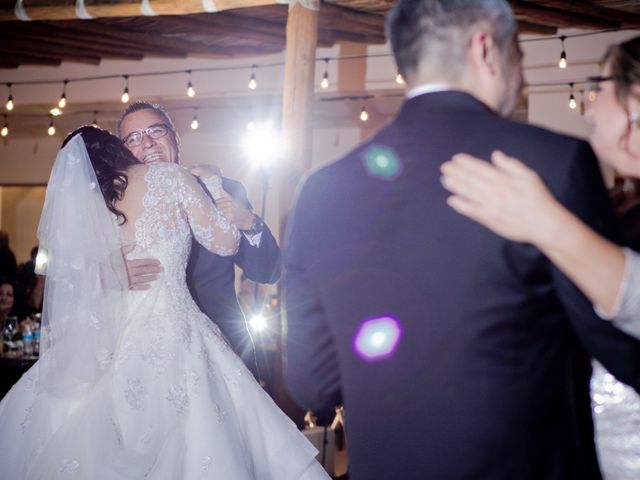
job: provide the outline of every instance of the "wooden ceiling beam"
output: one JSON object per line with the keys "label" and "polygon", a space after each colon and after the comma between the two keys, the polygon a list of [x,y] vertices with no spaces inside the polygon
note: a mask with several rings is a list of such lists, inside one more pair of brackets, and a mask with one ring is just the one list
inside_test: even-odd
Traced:
{"label": "wooden ceiling beam", "polygon": [[283,47],[285,43],[285,26],[273,33],[267,32],[260,28],[263,22],[259,19],[237,16],[238,22],[235,18],[231,19],[223,13],[218,15],[211,15],[207,21],[184,16],[178,16],[158,18],[134,18],[131,25],[146,31],[161,31],[165,34],[172,33],[179,33],[191,35],[200,35],[208,37],[213,41],[221,36],[228,36],[236,39],[249,40],[256,42],[263,42],[274,43]]}
{"label": "wooden ceiling beam", "polygon": [[[21,53],[19,60],[20,64],[25,64],[47,66],[57,66],[62,63],[62,59],[54,59],[46,57],[33,55],[29,53]],[[3,53],[11,54],[12,58],[16,58],[13,51],[5,51],[4,46],[0,46],[0,57],[3,56]]]}
{"label": "wooden ceiling beam", "polygon": [[[95,34],[91,35],[85,32],[70,28],[60,29],[52,37],[50,27],[38,23],[28,24],[5,24],[2,29],[3,33],[10,34],[15,38],[21,38],[79,48],[95,53],[110,57],[116,57],[140,60],[146,55],[158,54],[158,49],[138,44],[135,49],[131,49],[131,43],[111,37],[101,36],[99,42],[95,44]],[[173,58],[187,56],[183,51],[163,50],[159,55]]]}
{"label": "wooden ceiling beam", "polygon": [[139,45],[153,51],[185,55],[190,52],[195,53],[208,52],[204,45],[192,42],[189,42],[174,38],[169,38],[158,34],[154,34],[129,30],[96,20],[91,21],[63,21],[51,23],[57,27],[69,28],[78,30],[94,37],[98,35],[127,42],[129,49],[134,49]]}
{"label": "wooden ceiling beam", "polygon": [[522,20],[518,20],[518,30],[520,34],[526,34],[549,35],[556,35],[558,30],[557,27],[539,24],[540,23],[534,23]]}
{"label": "wooden ceiling beam", "polygon": [[13,40],[11,37],[0,34],[0,50],[12,54],[17,61],[20,61],[23,53],[27,55],[55,60],[71,61],[93,65],[98,65],[101,59],[99,55],[85,54],[81,51],[77,49],[58,48],[54,47],[50,44],[44,49],[42,42],[33,42],[23,39]]}
{"label": "wooden ceiling beam", "polygon": [[337,5],[323,2],[321,4],[319,20],[321,24],[325,24],[334,25],[334,21],[344,25],[351,25],[350,30],[362,33],[371,34],[384,37],[385,33],[385,16],[361,11],[356,11],[349,8],[345,8]]}
{"label": "wooden ceiling beam", "polygon": [[[112,1],[104,0],[100,3],[96,2],[85,5],[88,14],[95,18],[126,17],[144,16],[140,0],[126,0]],[[33,20],[68,20],[77,19],[75,2],[68,2],[64,4],[50,0],[51,5],[30,5],[28,0],[25,3],[25,11],[28,17]],[[183,15],[197,13],[206,13],[203,0],[150,0],[149,5],[157,15]],[[215,0],[216,11],[279,4],[278,0]],[[0,21],[17,21],[14,10],[14,4],[9,7],[0,7]]]}
{"label": "wooden ceiling beam", "polygon": [[509,0],[515,13],[519,20],[529,21],[535,23],[541,23],[547,25],[562,27],[569,27],[591,29],[599,29],[616,28],[620,26],[620,22],[603,18],[594,17],[581,13],[569,12],[557,9],[540,6],[532,2],[521,0]]}
{"label": "wooden ceiling beam", "polygon": [[130,50],[110,48],[102,44],[94,45],[89,42],[83,41],[76,38],[67,38],[59,34],[48,36],[31,32],[19,32],[9,29],[3,29],[0,35],[0,39],[18,46],[24,46],[28,49],[38,51],[41,46],[47,44],[47,53],[53,53],[62,57],[73,56],[77,55],[101,58],[102,57],[119,58],[133,60],[140,60],[144,58],[142,54]]}
{"label": "wooden ceiling beam", "polygon": [[574,0],[536,0],[536,4],[546,7],[558,9],[570,12],[586,14],[592,17],[602,18],[618,22],[623,26],[640,26],[640,14],[632,12],[628,12],[606,7],[583,1],[578,3]]}

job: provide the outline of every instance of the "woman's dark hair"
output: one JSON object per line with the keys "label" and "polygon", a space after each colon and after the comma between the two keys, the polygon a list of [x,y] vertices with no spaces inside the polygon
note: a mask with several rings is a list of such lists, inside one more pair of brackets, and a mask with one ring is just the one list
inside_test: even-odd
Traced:
{"label": "woman's dark hair", "polygon": [[640,35],[616,45],[611,46],[607,51],[602,61],[602,65],[608,65],[610,69],[610,74],[614,81],[616,97],[621,105],[626,109],[626,103],[630,95],[640,99],[640,96],[632,90],[640,87]]}
{"label": "woman's dark hair", "polygon": [[0,277],[0,286],[7,284],[11,286],[13,293],[14,301],[13,305],[11,309],[7,314],[8,316],[15,315],[19,308],[19,290],[18,286],[14,280],[10,278],[6,277]]}
{"label": "woman's dark hair", "polygon": [[81,135],[86,147],[106,204],[109,210],[114,213],[123,225],[127,220],[125,214],[115,208],[115,203],[122,199],[129,180],[125,172],[129,166],[140,163],[122,143],[119,139],[107,131],[91,126],[83,126],[70,133],[63,142],[62,149],[75,135]]}

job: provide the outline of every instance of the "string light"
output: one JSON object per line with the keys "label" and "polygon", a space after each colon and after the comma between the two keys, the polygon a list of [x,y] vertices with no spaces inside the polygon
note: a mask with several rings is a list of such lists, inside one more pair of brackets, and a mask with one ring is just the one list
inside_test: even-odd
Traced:
{"label": "string light", "polygon": [[196,93],[191,80],[191,75],[192,71],[188,69],[187,74],[188,72],[187,94],[188,97],[192,98],[194,97]]}
{"label": "string light", "polygon": [[14,108],[14,103],[12,95],[12,84],[10,83],[5,84],[7,85],[9,91],[8,98],[6,104],[6,109],[11,112]]}
{"label": "string light", "polygon": [[321,89],[325,89],[329,87],[329,78],[328,71],[329,59],[325,57],[325,70],[324,74],[320,83]]}
{"label": "string light", "polygon": [[565,43],[566,36],[560,36],[561,43],[562,47],[562,49],[559,60],[558,65],[560,69],[566,69],[567,65],[567,57],[565,49]]}
{"label": "string light", "polygon": [[91,126],[95,128],[99,128],[98,119],[97,120],[98,112],[99,111],[94,111],[93,122],[92,120]]}
{"label": "string light", "polygon": [[9,133],[9,127],[7,117],[7,115],[4,115],[4,124],[1,130],[0,129],[0,134],[2,137],[6,137]]}
{"label": "string light", "polygon": [[56,132],[56,129],[54,123],[53,116],[51,116],[50,123],[47,132],[49,136],[53,136]]}
{"label": "string light", "polygon": [[64,80],[63,85],[63,90],[60,98],[58,102],[58,108],[62,110],[66,107],[67,102],[66,97],[66,87],[68,83],[68,80]]}
{"label": "string light", "polygon": [[58,116],[62,114],[62,110],[60,109],[56,106],[57,107],[53,107],[49,112],[50,114],[54,116]]}
{"label": "string light", "polygon": [[256,65],[252,65],[251,70],[252,68],[252,71],[248,85],[249,89],[254,90],[257,88],[257,84],[255,72]]}
{"label": "string light", "polygon": [[401,85],[405,83],[403,78],[400,72],[398,70],[396,77],[395,76],[395,81],[396,83]]}
{"label": "string light", "polygon": [[574,93],[574,85],[573,83],[569,83],[569,84],[571,91],[569,98],[569,108],[573,110],[576,109],[577,105],[577,104]]}
{"label": "string light", "polygon": [[192,120],[190,126],[192,130],[197,130],[199,127],[199,123],[197,115],[197,109],[194,109],[194,115]]}
{"label": "string light", "polygon": [[359,117],[362,122],[366,122],[369,118],[369,115],[366,109],[366,106],[363,105]]}
{"label": "string light", "polygon": [[128,81],[129,76],[127,75],[123,75],[123,77],[125,81],[125,87],[121,97],[121,102],[125,104],[129,102],[130,98],[129,92]]}

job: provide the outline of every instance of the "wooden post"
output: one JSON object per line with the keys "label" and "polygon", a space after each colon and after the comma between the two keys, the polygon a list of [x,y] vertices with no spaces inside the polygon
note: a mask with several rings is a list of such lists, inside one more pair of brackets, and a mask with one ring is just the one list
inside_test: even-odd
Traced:
{"label": "wooden post", "polygon": [[[315,57],[317,42],[318,8],[319,0],[294,0],[289,11],[286,33],[286,47],[282,118],[282,132],[285,150],[285,156],[279,175],[279,186],[280,244],[282,245],[287,215],[290,210],[295,189],[302,173],[311,167],[312,119],[315,83]],[[275,367],[274,382],[274,399],[277,404],[300,428],[303,424],[304,412],[289,396],[284,385],[283,378],[282,352],[281,351]]]}
{"label": "wooden post", "polygon": [[[285,69],[283,92],[282,131],[285,148],[285,160],[280,178],[280,219],[284,218],[290,209],[295,188],[302,174],[311,167],[312,119],[315,83],[315,68],[318,20],[318,1],[293,1],[289,12],[286,33],[286,46]],[[281,228],[281,238],[283,233]]]}

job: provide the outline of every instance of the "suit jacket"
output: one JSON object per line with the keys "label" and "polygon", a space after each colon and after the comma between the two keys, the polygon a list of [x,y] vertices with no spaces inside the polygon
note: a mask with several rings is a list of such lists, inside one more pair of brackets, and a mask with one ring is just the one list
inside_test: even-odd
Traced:
{"label": "suit jacket", "polygon": [[[194,240],[187,268],[187,281],[191,293],[200,309],[218,325],[236,351],[247,362],[251,357],[251,342],[245,323],[245,319],[238,302],[235,289],[235,265],[239,267],[250,280],[260,283],[274,283],[279,279],[281,267],[280,251],[276,240],[265,223],[258,248],[252,246],[242,234],[239,249],[235,255],[223,257],[209,251]],[[251,209],[245,189],[240,182],[223,177],[223,188],[235,198]]]}
{"label": "suit jacket", "polygon": [[[448,194],[440,184],[440,165],[461,151],[487,159],[495,148],[519,158],[539,172],[556,196],[585,222],[609,238],[617,238],[617,227],[594,155],[587,143],[500,117],[472,96],[461,92],[439,92],[408,99],[393,122],[342,159],[308,176],[299,193],[285,243],[286,380],[293,398],[306,408],[318,409],[344,401],[351,479],[582,479],[599,477],[593,442],[588,389],[590,366],[583,346],[621,380],[640,389],[640,343],[598,318],[586,298],[535,247],[506,240],[453,211],[444,203]],[[402,333],[393,355],[377,361],[365,361],[354,352],[354,341],[362,321],[387,315],[396,318]],[[381,154],[388,161],[376,164]]]}

